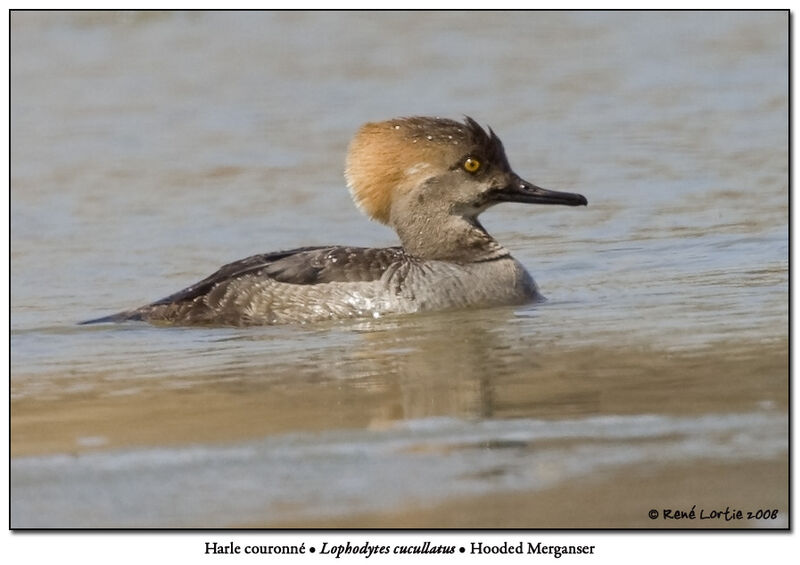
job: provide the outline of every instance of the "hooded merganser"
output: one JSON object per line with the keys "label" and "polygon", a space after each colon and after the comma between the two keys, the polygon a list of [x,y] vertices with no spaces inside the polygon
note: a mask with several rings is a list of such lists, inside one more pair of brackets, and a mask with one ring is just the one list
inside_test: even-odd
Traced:
{"label": "hooded merganser", "polygon": [[514,202],[576,206],[588,204],[583,195],[545,190],[520,178],[509,166],[502,143],[490,128],[487,132],[468,116],[463,123],[441,118],[410,117],[363,125],[349,146],[345,176],[355,204],[371,218],[394,228],[402,246],[386,248],[368,248],[333,246],[309,247],[257,255],[225,265],[211,276],[175,294],[136,309],[82,323],[92,323],[134,320],[180,325],[257,325],[304,322],[470,307],[519,304],[543,299],[531,275],[479,224],[478,215],[498,202]]}

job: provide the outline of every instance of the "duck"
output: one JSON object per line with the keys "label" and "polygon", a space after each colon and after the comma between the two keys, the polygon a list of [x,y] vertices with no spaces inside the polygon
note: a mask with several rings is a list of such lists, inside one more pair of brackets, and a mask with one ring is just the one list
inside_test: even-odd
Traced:
{"label": "duck", "polygon": [[544,189],[518,176],[510,166],[502,142],[491,128],[485,129],[467,115],[462,122],[438,117],[404,117],[363,124],[349,144],[344,177],[355,205],[371,219],[393,228],[401,245],[376,249],[335,245],[306,247],[255,255],[224,265],[207,278],[153,303],[80,323],[87,324],[142,321],[157,325],[200,325],[241,326],[308,323],[335,320],[521,304],[545,300],[533,278],[521,263],[479,223],[479,215],[496,204],[513,203],[582,206],[589,204],[583,195]]}

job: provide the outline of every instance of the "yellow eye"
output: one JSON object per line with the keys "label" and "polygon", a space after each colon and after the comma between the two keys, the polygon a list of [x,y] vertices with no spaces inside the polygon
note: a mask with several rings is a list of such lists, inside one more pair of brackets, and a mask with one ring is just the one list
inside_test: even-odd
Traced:
{"label": "yellow eye", "polygon": [[478,171],[481,166],[481,162],[474,158],[470,157],[464,161],[463,166],[464,170],[470,173],[474,173]]}

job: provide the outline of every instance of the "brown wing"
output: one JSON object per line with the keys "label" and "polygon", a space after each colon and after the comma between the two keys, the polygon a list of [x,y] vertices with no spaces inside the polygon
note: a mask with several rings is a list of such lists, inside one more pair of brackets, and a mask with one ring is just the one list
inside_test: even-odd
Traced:
{"label": "brown wing", "polygon": [[335,246],[331,247],[309,247],[252,256],[226,265],[208,277],[180,291],[139,309],[87,321],[80,323],[85,324],[141,319],[140,311],[159,306],[189,302],[212,291],[217,286],[247,275],[253,275],[268,278],[285,283],[303,285],[336,282],[366,282],[379,279],[390,265],[405,257],[402,249],[398,247],[379,249]]}

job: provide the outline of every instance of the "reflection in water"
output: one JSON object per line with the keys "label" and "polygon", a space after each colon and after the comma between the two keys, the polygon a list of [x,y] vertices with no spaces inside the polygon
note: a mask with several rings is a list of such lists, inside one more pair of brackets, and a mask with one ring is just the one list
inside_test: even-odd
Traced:
{"label": "reflection in water", "polygon": [[[59,372],[15,383],[12,430],[14,526],[162,526],[303,525],[415,525],[417,520],[433,520],[433,525],[452,525],[466,510],[442,510],[434,519],[414,511],[394,517],[390,513],[410,507],[428,511],[432,505],[495,493],[548,490],[602,476],[620,467],[643,477],[676,460],[700,473],[709,461],[738,468],[766,459],[776,463],[765,472],[786,467],[787,340],[718,342],[701,348],[667,350],[639,345],[610,345],[544,339],[533,330],[550,305],[522,312],[503,309],[418,316],[296,329],[230,330],[142,330],[174,337],[192,336],[177,374],[167,361],[176,355],[175,347],[153,352],[142,374],[123,375],[113,370],[66,379]],[[476,510],[493,504],[479,498],[471,526],[541,527],[555,518],[512,509],[493,520]],[[618,515],[599,514],[582,525],[647,525],[639,509],[617,504]],[[671,504],[667,479],[650,486],[649,503]],[[100,483],[108,497],[76,512],[74,500],[83,499]],[[196,492],[222,475],[227,479],[204,496],[175,499],[182,492]],[[765,504],[765,497],[740,486],[737,500]],[[779,506],[785,498],[778,487],[768,500]],[[100,333],[118,335],[138,331],[110,328]],[[708,494],[700,482],[694,501]],[[169,508],[146,500],[171,500]],[[601,489],[624,488],[622,481]],[[773,526],[786,524],[784,514]],[[295,352],[309,345],[300,359]]]}
{"label": "reflection in water", "polygon": [[[54,448],[84,451],[75,438],[109,433],[111,445],[209,440],[216,441],[278,433],[343,428],[385,428],[397,421],[442,417],[469,420],[521,418],[564,418],[597,414],[690,413],[751,410],[761,405],[781,410],[786,407],[787,342],[720,342],[702,349],[667,351],[655,348],[545,342],[524,328],[531,318],[515,316],[512,310],[495,309],[365,322],[295,333],[295,341],[280,343],[270,329],[259,335],[236,329],[233,336],[194,345],[207,354],[192,368],[185,366],[180,374],[170,374],[168,365],[155,375],[149,362],[147,374],[126,376],[111,371],[69,380],[66,387],[62,375],[40,375],[22,388],[12,405],[14,420],[12,449],[15,454],[34,454]],[[294,352],[304,346],[303,337],[316,346],[298,360]],[[43,433],[52,420],[72,423]],[[159,357],[166,360],[176,352],[164,350]],[[724,382],[724,396],[720,396],[721,378]]]}

